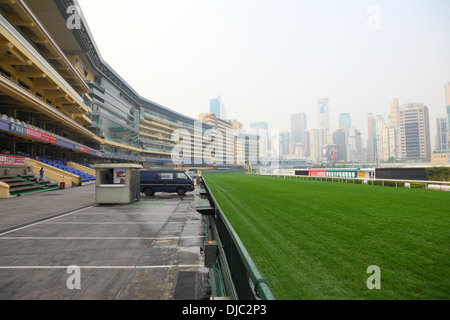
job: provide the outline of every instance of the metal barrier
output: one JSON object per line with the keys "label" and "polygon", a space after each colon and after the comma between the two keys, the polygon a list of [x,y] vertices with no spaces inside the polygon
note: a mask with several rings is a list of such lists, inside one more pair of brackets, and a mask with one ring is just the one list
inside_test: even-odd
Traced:
{"label": "metal barrier", "polygon": [[337,177],[321,177],[309,176],[293,175],[271,174],[265,175],[266,176],[276,177],[280,178],[297,179],[308,180],[341,182],[345,183],[362,184],[384,186],[398,187],[417,188],[422,189],[437,190],[450,191],[450,182],[446,181],[436,181],[414,180],[390,179],[351,178]]}
{"label": "metal barrier", "polygon": [[266,281],[262,276],[242,242],[222,211],[219,205],[210,191],[203,178],[200,186],[206,190],[202,195],[206,197],[210,206],[204,206],[196,208],[199,212],[205,215],[208,228],[211,233],[211,240],[217,241],[217,258],[225,292],[232,300],[275,300],[275,298],[270,290]]}

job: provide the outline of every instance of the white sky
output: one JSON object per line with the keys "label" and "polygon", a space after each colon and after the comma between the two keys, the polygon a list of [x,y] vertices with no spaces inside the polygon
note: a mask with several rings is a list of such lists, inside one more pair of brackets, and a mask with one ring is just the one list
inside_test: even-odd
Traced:
{"label": "white sky", "polygon": [[[240,120],[246,128],[250,122],[269,122],[269,128],[290,131],[290,113],[303,112],[307,114],[308,130],[318,125],[317,98],[330,98],[330,121],[332,130],[337,129],[339,113],[350,112],[353,124],[367,137],[367,113],[382,114],[387,122],[390,103],[395,96],[401,105],[407,102],[422,102],[429,107],[432,146],[434,146],[436,118],[445,116],[444,84],[450,80],[450,0],[338,0],[90,0],[78,0],[103,59],[112,67],[142,96],[188,116],[197,118],[200,113],[209,112],[209,99],[220,93],[227,109],[227,118]],[[368,8],[374,5],[379,9],[379,16]]]}

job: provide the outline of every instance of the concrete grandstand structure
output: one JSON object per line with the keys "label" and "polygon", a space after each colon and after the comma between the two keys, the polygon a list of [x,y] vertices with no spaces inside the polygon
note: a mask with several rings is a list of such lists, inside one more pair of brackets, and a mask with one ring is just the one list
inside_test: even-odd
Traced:
{"label": "concrete grandstand structure", "polygon": [[[67,24],[71,14],[69,8],[79,5],[76,0],[0,0],[0,154],[22,155],[35,159],[40,157],[68,161],[77,161],[87,163],[118,160],[123,161],[141,162],[145,165],[172,165],[171,152],[176,143],[172,139],[172,133],[178,129],[188,130],[195,138],[194,131],[200,122],[202,133],[214,128],[212,125],[176,112],[141,96],[110,66],[102,58],[85,19],[79,11],[79,24],[73,27]],[[206,144],[204,139],[193,138],[190,143],[192,150],[203,150]],[[195,163],[197,167],[203,164]]]}

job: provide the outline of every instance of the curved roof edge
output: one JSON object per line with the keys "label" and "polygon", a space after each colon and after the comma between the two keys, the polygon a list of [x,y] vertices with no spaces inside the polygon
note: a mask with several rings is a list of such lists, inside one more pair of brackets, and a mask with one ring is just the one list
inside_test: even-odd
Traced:
{"label": "curved roof edge", "polygon": [[[72,32],[75,38],[94,67],[109,80],[120,89],[124,91],[130,98],[139,104],[144,105],[150,105],[159,109],[166,114],[168,113],[184,121],[198,121],[207,127],[212,127],[211,125],[194,118],[187,116],[155,102],[143,97],[125,80],[104,60],[90,30],[86,19],[81,10],[80,14],[81,22],[81,28],[79,29],[74,28]],[[64,17],[69,6],[74,5],[81,8],[77,0],[53,0]]]}

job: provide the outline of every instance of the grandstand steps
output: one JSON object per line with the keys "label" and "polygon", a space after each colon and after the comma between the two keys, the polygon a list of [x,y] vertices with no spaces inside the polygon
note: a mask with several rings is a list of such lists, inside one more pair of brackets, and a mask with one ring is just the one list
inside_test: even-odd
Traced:
{"label": "grandstand steps", "polygon": [[39,192],[48,191],[59,189],[59,183],[56,183],[49,180],[43,181],[37,181],[35,176],[31,174],[29,175],[5,176],[0,176],[0,181],[5,183],[9,185],[10,189],[9,190],[11,196],[19,196],[23,194],[35,192]]}

